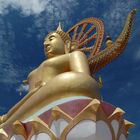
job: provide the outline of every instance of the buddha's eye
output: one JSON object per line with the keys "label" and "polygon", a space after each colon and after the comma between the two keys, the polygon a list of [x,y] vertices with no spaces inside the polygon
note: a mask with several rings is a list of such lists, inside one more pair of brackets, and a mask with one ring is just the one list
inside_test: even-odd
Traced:
{"label": "buddha's eye", "polygon": [[52,38],[48,39],[51,41],[54,39]]}
{"label": "buddha's eye", "polygon": [[56,37],[54,36],[50,36],[49,39],[49,41],[51,41]]}

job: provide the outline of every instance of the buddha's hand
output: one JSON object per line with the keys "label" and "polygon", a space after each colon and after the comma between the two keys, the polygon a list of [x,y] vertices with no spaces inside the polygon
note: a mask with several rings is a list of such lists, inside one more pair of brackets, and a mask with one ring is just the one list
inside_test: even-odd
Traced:
{"label": "buddha's hand", "polygon": [[7,119],[7,114],[0,116],[0,124],[4,123]]}
{"label": "buddha's hand", "polygon": [[41,85],[42,88],[44,86],[48,83],[46,82],[42,82]]}

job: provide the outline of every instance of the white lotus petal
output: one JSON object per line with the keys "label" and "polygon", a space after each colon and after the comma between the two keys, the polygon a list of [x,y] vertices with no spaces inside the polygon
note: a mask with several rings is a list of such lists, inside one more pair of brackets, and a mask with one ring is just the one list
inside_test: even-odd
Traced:
{"label": "white lotus petal", "polygon": [[96,128],[97,129],[96,132],[97,139],[95,140],[112,140],[112,135],[110,130],[107,124],[108,123],[103,122],[105,121],[99,120],[101,121],[98,121],[96,125],[97,125]]}
{"label": "white lotus petal", "polygon": [[124,134],[121,134],[119,140],[126,140],[126,138]]}
{"label": "white lotus petal", "polygon": [[50,136],[48,134],[44,133],[41,133],[37,135],[33,135],[31,139],[32,140],[51,140]]}
{"label": "white lotus petal", "polygon": [[23,136],[21,135],[14,135],[9,139],[12,140],[25,140]]}
{"label": "white lotus petal", "polygon": [[64,129],[68,124],[68,122],[66,120],[62,119],[57,119],[59,120],[55,120],[52,122],[51,129],[55,134],[58,138],[59,138]]}
{"label": "white lotus petal", "polygon": [[96,123],[94,121],[90,120],[84,120],[79,123],[73,128],[71,130],[67,136],[66,140],[95,140],[96,125]]}
{"label": "white lotus petal", "polygon": [[113,120],[111,123],[112,126],[115,134],[115,138],[117,136],[119,128],[119,122],[117,120]]}

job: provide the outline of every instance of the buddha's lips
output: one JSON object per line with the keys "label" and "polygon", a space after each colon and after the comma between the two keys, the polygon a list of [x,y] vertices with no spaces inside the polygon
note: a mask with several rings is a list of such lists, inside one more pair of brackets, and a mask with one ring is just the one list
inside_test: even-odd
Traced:
{"label": "buddha's lips", "polygon": [[54,55],[53,54],[50,50],[49,52],[46,52],[46,55],[50,57]]}

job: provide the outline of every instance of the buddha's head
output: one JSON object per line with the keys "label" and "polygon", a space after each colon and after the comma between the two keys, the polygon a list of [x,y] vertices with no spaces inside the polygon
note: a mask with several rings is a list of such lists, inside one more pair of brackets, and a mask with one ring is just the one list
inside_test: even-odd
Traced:
{"label": "buddha's head", "polygon": [[69,35],[64,32],[61,28],[60,23],[56,31],[54,32],[49,33],[45,38],[44,43],[44,50],[45,56],[47,56],[49,58],[64,54],[68,51],[66,50],[68,46],[69,42],[70,44],[70,39]]}

